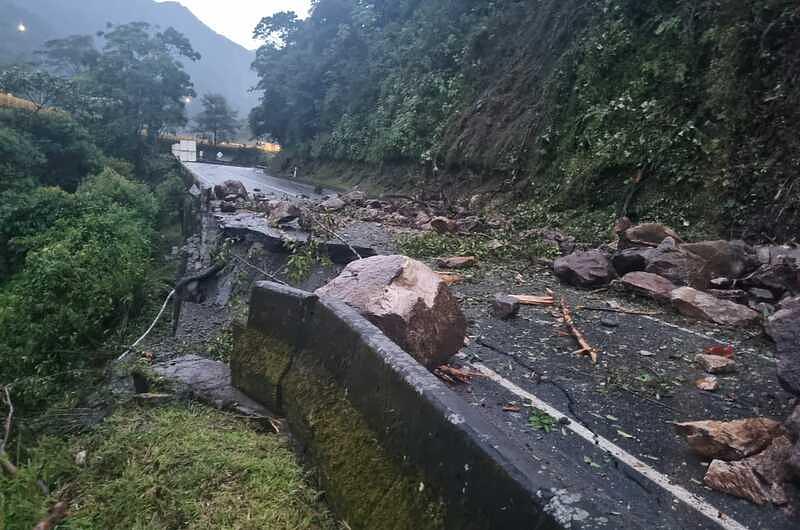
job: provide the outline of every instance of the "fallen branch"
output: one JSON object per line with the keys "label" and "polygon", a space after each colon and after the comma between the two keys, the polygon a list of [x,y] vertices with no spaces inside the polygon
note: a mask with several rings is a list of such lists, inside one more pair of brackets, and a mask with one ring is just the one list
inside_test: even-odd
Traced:
{"label": "fallen branch", "polygon": [[11,398],[9,387],[8,385],[3,385],[3,393],[4,401],[8,408],[8,412],[4,424],[4,435],[2,441],[0,441],[0,468],[8,475],[12,477],[16,476],[18,472],[17,468],[10,460],[5,450],[7,443],[10,438],[14,411],[14,407]]}
{"label": "fallen branch", "polygon": [[515,298],[520,304],[525,305],[555,305],[555,300],[552,295],[537,296],[533,295],[511,295],[511,297]]}
{"label": "fallen branch", "polygon": [[285,286],[289,285],[275,275],[252,264],[246,260],[234,254],[233,253],[233,257],[245,265],[262,274],[266,277],[275,282]]}
{"label": "fallen branch", "polygon": [[68,503],[63,501],[59,501],[50,508],[48,515],[35,526],[33,530],[49,530],[55,528],[59,523],[65,519],[67,515]]}
{"label": "fallen branch", "polygon": [[346,245],[349,249],[357,258],[359,260],[364,259],[355,248],[343,237],[325,225],[308,212],[307,217],[313,222],[325,231]]}
{"label": "fallen branch", "polygon": [[572,313],[564,297],[562,296],[560,306],[562,315],[569,332],[577,341],[581,348],[574,353],[590,356],[593,363],[597,363],[598,353],[597,349],[591,346],[581,331],[575,325]]}
{"label": "fallen branch", "polygon": [[442,272],[436,271],[436,273],[447,286],[449,286],[462,283],[464,281],[464,277],[461,275],[453,273]]}
{"label": "fallen branch", "polygon": [[434,370],[434,374],[446,381],[455,384],[461,383],[463,384],[467,384],[471,382],[472,378],[477,377],[481,377],[484,375],[479,372],[457,368],[447,365],[441,365]]}

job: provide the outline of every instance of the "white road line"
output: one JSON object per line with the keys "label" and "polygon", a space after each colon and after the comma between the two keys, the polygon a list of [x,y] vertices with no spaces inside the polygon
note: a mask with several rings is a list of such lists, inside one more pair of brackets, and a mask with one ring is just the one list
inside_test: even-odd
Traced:
{"label": "white road line", "polygon": [[565,418],[571,421],[565,427],[589,442],[607,452],[680,500],[726,530],[748,530],[748,528],[724,514],[716,508],[679,485],[672,484],[669,478],[656,470],[607,439],[595,434],[572,418],[570,418],[536,396],[524,390],[512,382],[504,378],[483,364],[477,363],[472,363],[473,367],[488,378],[521,398],[530,401],[532,405],[558,420]]}

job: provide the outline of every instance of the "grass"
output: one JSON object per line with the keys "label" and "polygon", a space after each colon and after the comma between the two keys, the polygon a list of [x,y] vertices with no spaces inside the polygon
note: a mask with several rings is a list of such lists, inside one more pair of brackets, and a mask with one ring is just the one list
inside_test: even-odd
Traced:
{"label": "grass", "polygon": [[528,423],[534,430],[541,431],[548,433],[554,429],[557,423],[555,419],[544,411],[534,408],[529,416]]}
{"label": "grass", "polygon": [[[71,502],[69,516],[60,527],[70,529],[119,528],[142,529],[205,529],[228,528],[251,529],[334,529],[337,525],[320,501],[318,493],[306,483],[307,477],[284,437],[259,433],[245,421],[197,405],[175,406],[156,409],[126,408],[108,419],[97,431],[64,442],[53,438],[42,439],[30,452],[29,461],[23,462],[21,474],[13,480],[0,476],[0,528],[32,528],[55,498],[46,499],[35,484],[37,479],[43,479],[52,492],[62,492]],[[82,450],[87,452],[85,466],[74,464],[74,455]]]}

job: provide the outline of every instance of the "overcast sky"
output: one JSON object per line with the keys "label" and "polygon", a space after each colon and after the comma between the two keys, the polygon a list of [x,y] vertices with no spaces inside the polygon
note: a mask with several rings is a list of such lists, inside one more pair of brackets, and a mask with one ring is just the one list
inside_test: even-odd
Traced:
{"label": "overcast sky", "polygon": [[215,31],[244,46],[249,49],[256,49],[260,44],[251,38],[253,30],[262,17],[281,11],[295,11],[301,18],[305,18],[310,4],[310,0],[177,0],[192,11],[196,16]]}

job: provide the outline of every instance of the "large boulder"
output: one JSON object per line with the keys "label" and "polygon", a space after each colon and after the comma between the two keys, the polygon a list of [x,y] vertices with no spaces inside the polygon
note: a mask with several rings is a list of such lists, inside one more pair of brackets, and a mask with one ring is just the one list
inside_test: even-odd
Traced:
{"label": "large boulder", "polygon": [[745,306],[717,298],[707,293],[702,292],[690,287],[681,287],[671,292],[670,299],[674,307],[683,315],[695,318],[706,320],[722,325],[738,327],[751,325],[759,319],[759,313]]}
{"label": "large boulder", "polygon": [[766,332],[776,344],[776,351],[778,375],[778,380],[785,389],[796,396],[800,396],[800,297],[781,302],[781,309],[769,318],[766,325]]}
{"label": "large boulder", "polygon": [[677,246],[677,242],[669,236],[656,248],[647,253],[647,264],[645,268],[645,272],[659,275],[666,278],[675,284],[681,286],[685,285],[704,290],[709,284],[711,278],[706,269],[706,261],[700,257]]}
{"label": "large boulder", "polygon": [[436,217],[431,220],[430,224],[433,230],[441,234],[454,233],[458,231],[458,224],[455,220],[445,217]]}
{"label": "large boulder", "polygon": [[269,220],[274,224],[281,224],[288,223],[296,219],[301,218],[302,212],[300,208],[292,202],[283,200],[285,201],[270,201],[269,206]]}
{"label": "large boulder", "polygon": [[739,278],[756,269],[760,264],[754,248],[741,241],[714,240],[716,241],[705,241],[680,245],[680,248],[702,258],[706,262],[705,271],[712,278],[718,277]]}
{"label": "large boulder", "polygon": [[238,198],[247,199],[248,197],[248,193],[245,186],[239,180],[227,180],[222,183],[214,186],[214,193],[217,199],[222,200],[232,195]]}
{"label": "large boulder", "polygon": [[578,287],[589,288],[607,284],[616,276],[607,256],[598,250],[590,250],[588,251],[577,251],[567,256],[556,259],[554,263],[554,273],[564,282]]}
{"label": "large boulder", "polygon": [[462,347],[466,333],[466,321],[457,301],[440,277],[423,263],[404,256],[394,255],[390,256],[377,256],[352,262],[331,282],[316,291],[319,296],[339,299],[353,307],[379,328],[390,338],[428,368],[432,368],[445,362]]}
{"label": "large boulder", "polygon": [[676,287],[672,282],[660,276],[645,272],[631,272],[623,276],[620,281],[625,288],[632,291],[654,299],[660,302],[668,302],[670,299],[670,294]]}
{"label": "large boulder", "polygon": [[633,226],[620,233],[619,248],[621,249],[644,246],[649,247],[658,247],[668,236],[678,243],[684,242],[679,235],[670,228],[657,223],[646,223]]}
{"label": "large boulder", "polygon": [[646,269],[649,255],[654,252],[654,249],[647,247],[630,247],[622,250],[614,254],[611,259],[612,264],[617,274],[623,276],[629,273],[643,271]]}
{"label": "large boulder", "polygon": [[328,199],[321,203],[322,208],[328,211],[337,211],[342,209],[348,204],[341,198],[337,197],[333,197]]}
{"label": "large boulder", "polygon": [[706,459],[737,460],[759,453],[767,447],[775,437],[782,435],[784,431],[779,422],[765,418],[747,418],[728,422],[711,420],[677,423],[674,428],[678,434],[685,436],[691,450],[699,456]]}

